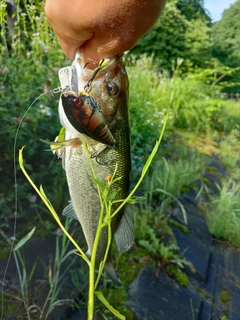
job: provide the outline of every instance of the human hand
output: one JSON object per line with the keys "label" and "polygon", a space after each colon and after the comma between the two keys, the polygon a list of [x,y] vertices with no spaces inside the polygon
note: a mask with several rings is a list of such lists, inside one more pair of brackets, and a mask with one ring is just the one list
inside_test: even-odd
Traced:
{"label": "human hand", "polygon": [[77,49],[81,48],[84,61],[92,61],[99,62],[99,60],[106,58],[110,58],[125,51],[129,50],[136,45],[140,38],[149,31],[158,19],[165,4],[166,0],[68,0],[46,0],[45,9],[45,14],[58,38],[61,47],[66,56],[73,60]]}

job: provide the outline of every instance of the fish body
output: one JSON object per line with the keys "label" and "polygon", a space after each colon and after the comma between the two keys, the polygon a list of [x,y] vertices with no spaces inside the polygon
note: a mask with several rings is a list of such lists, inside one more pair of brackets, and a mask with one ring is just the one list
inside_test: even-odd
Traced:
{"label": "fish body", "polygon": [[[117,191],[114,200],[121,200],[126,198],[129,193],[131,164],[130,151],[130,134],[128,100],[128,80],[124,65],[120,56],[116,56],[108,61],[107,66],[100,70],[97,74],[92,85],[91,96],[100,108],[101,117],[100,122],[104,122],[105,134],[106,141],[99,139],[91,133],[94,129],[80,125],[81,128],[72,124],[67,113],[71,115],[71,111],[66,111],[67,105],[74,95],[70,93],[63,95],[59,103],[59,114],[61,123],[65,128],[65,140],[76,139],[84,140],[87,144],[92,159],[92,163],[97,179],[102,183],[107,184],[107,179],[115,174],[114,178],[121,178],[112,184],[112,190]],[[101,207],[96,183],[92,181],[93,173],[89,163],[89,159],[82,144],[76,146],[67,145],[64,149],[64,153],[62,154],[63,166],[66,171],[67,179],[71,201],[69,205],[65,208],[63,214],[72,217],[76,216],[82,227],[83,231],[88,247],[87,255],[91,256],[93,246],[97,229]],[[111,230],[115,237],[118,251],[123,252],[129,249],[132,245],[134,240],[133,221],[128,205],[125,205],[113,218],[111,222]],[[77,70],[78,78],[78,88],[82,90],[91,76],[93,70],[84,70],[80,54],[75,60],[73,64]],[[107,245],[108,237],[108,232],[107,227],[103,227],[97,251],[97,260],[103,260]],[[107,269],[109,266],[108,274],[117,282],[116,276],[110,262],[110,254],[108,258]],[[113,204],[112,211],[113,213],[120,204]],[[71,108],[72,103],[67,108]]]}

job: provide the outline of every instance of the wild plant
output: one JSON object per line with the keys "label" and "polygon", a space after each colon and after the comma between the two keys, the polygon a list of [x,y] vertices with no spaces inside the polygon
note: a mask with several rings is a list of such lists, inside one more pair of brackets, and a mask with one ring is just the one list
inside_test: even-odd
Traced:
{"label": "wild plant", "polygon": [[222,180],[220,185],[218,185],[219,194],[217,195],[210,196],[210,203],[208,212],[206,217],[208,225],[210,231],[216,238],[220,239],[224,239],[230,242],[235,246],[240,247],[240,186],[239,181],[235,182],[232,180]]}
{"label": "wild plant", "polygon": [[[157,152],[162,139],[168,117],[168,113],[165,113],[165,120],[159,137],[143,169],[139,180],[127,198],[117,201],[119,205],[117,209],[112,213],[111,208],[116,201],[114,200],[116,194],[115,191],[111,191],[111,188],[114,184],[116,180],[113,174],[113,178],[106,185],[99,181],[98,180],[93,167],[91,157],[89,153],[87,145],[83,143],[85,151],[88,156],[89,163],[91,167],[93,176],[93,182],[96,184],[101,206],[101,210],[99,218],[98,226],[92,251],[91,258],[88,258],[79,246],[74,239],[64,227],[50,201],[47,197],[42,187],[38,189],[24,168],[22,154],[23,150],[21,148],[19,155],[19,164],[25,176],[38,194],[54,217],[57,223],[77,249],[78,253],[88,265],[89,269],[89,281],[88,304],[88,320],[92,320],[94,315],[94,296],[96,295],[101,302],[119,319],[125,319],[125,317],[112,307],[100,291],[96,291],[100,278],[104,268],[112,240],[111,225],[111,220],[126,203],[134,203],[136,200],[132,197],[145,176],[152,161]],[[100,263],[97,277],[95,278],[96,259],[97,247],[103,227],[107,227],[108,231],[108,243],[104,259]]]}
{"label": "wild plant", "polygon": [[[69,272],[77,257],[73,259],[69,260],[69,256],[76,252],[76,249],[69,250],[70,241],[64,233],[62,237],[56,236],[55,258],[49,262],[48,271],[48,281],[49,289],[43,305],[37,305],[30,296],[29,287],[34,274],[37,262],[34,263],[30,272],[27,270],[25,258],[20,249],[32,238],[36,228],[35,226],[33,229],[14,245],[13,254],[20,286],[21,299],[23,303],[28,320],[35,319],[37,313],[37,318],[40,320],[47,320],[55,308],[64,304],[71,304],[74,302],[70,299],[59,299],[58,297],[66,278],[66,273]],[[11,247],[14,239],[10,239],[1,231],[1,235],[6,239]],[[67,219],[65,225],[66,230],[69,230],[71,224],[70,219]],[[1,319],[4,319],[4,304],[2,299],[2,310]],[[64,264],[68,258],[68,265]],[[64,265],[64,271],[63,268],[63,263]]]}
{"label": "wild plant", "polygon": [[183,271],[185,267],[189,267],[194,274],[196,271],[192,263],[185,258],[184,253],[180,253],[180,250],[177,244],[173,234],[169,231],[169,227],[163,225],[167,223],[162,219],[159,223],[160,227],[167,235],[168,240],[163,236],[157,235],[156,228],[155,224],[153,229],[149,224],[145,224],[144,237],[138,238],[137,243],[146,250],[148,256],[144,258],[144,261],[150,261],[154,263],[157,269],[156,274],[158,275],[161,271],[172,275],[178,282],[184,286],[188,286],[188,279],[186,275]]}
{"label": "wild plant", "polygon": [[187,265],[191,265],[190,264],[184,257],[180,255],[179,250],[179,248],[176,243],[173,242],[169,244],[166,244],[158,238],[154,229],[148,225],[146,225],[146,233],[147,235],[146,239],[139,240],[138,243],[148,251],[151,257],[156,263],[159,268],[163,267],[169,264],[173,264],[182,269]]}

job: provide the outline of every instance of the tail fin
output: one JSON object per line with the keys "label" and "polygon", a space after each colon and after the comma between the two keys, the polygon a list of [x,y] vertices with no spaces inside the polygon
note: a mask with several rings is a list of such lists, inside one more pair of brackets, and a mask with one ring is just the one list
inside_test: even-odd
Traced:
{"label": "tail fin", "polygon": [[105,265],[105,270],[110,279],[114,282],[114,283],[118,288],[120,285],[120,281],[117,276],[116,272],[112,263],[110,262],[106,262]]}

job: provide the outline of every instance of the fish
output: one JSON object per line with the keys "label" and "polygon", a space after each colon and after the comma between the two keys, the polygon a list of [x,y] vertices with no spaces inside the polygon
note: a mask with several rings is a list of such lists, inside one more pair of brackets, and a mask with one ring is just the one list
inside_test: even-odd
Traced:
{"label": "fish", "polygon": [[[116,180],[112,185],[112,191],[116,194],[114,200],[123,200],[129,195],[131,168],[129,109],[128,105],[129,87],[128,78],[121,54],[107,60],[105,65],[95,74],[94,81],[91,81],[91,89],[88,94],[84,90],[93,76],[94,70],[90,68],[86,68],[80,52],[78,52],[70,70],[78,75],[73,77],[75,82],[63,88],[63,92],[59,101],[59,116],[61,125],[65,128],[64,133],[64,142],[55,142],[60,144],[61,152],[55,151],[62,159],[62,163],[65,170],[70,196],[70,202],[63,211],[63,215],[77,219],[80,223],[88,248],[86,254],[90,258],[97,230],[101,207],[97,187],[92,179],[93,175],[88,156],[81,141],[84,141],[87,145],[97,180],[106,185],[113,175]],[[124,252],[131,248],[134,242],[134,223],[130,205],[128,203],[111,219],[111,231],[114,236],[118,252]],[[102,261],[107,247],[108,239],[108,229],[104,226],[99,241],[96,257],[98,261]],[[105,266],[106,272],[116,285],[120,283],[112,263],[110,249]],[[112,207],[112,213],[119,207],[120,203],[114,203]]]}

